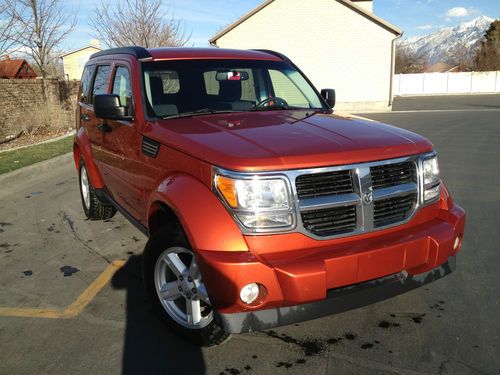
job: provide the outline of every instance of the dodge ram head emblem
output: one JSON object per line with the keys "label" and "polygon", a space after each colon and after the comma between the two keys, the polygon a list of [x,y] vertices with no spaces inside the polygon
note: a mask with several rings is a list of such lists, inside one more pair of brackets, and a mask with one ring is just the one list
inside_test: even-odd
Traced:
{"label": "dodge ram head emblem", "polygon": [[363,193],[363,202],[368,205],[369,203],[370,205],[373,201],[373,195],[371,191]]}

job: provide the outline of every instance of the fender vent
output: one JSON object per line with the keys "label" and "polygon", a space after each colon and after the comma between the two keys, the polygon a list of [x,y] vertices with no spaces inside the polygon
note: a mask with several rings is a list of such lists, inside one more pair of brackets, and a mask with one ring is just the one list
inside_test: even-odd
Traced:
{"label": "fender vent", "polygon": [[158,142],[146,137],[143,137],[142,144],[142,153],[150,157],[155,158],[157,155],[159,150],[160,144]]}

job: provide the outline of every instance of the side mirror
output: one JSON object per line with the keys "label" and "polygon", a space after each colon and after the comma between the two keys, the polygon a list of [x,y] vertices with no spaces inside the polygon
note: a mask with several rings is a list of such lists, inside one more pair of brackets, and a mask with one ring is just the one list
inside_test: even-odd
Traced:
{"label": "side mirror", "polygon": [[95,116],[98,118],[114,120],[119,120],[128,121],[132,120],[132,116],[128,116],[126,113],[126,107],[120,105],[120,99],[118,95],[114,94],[98,94],[100,95],[95,95],[93,100]]}
{"label": "side mirror", "polygon": [[321,95],[325,100],[328,105],[332,108],[334,108],[336,103],[336,93],[334,89],[322,89],[321,91]]}

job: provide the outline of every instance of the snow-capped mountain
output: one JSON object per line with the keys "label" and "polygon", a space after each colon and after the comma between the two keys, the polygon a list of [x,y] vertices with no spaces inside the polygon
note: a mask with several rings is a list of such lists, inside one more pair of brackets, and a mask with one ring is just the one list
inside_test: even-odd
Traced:
{"label": "snow-capped mountain", "polygon": [[453,51],[458,49],[467,51],[472,55],[478,47],[486,31],[494,20],[488,17],[481,16],[471,21],[462,23],[457,26],[443,28],[427,36],[418,36],[404,39],[399,43],[399,47],[414,53],[418,56],[429,60],[429,64],[446,61],[449,54]]}

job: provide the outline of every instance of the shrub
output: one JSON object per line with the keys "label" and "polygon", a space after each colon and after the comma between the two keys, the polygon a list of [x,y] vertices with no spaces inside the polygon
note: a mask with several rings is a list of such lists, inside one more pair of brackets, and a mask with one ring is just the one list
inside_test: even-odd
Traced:
{"label": "shrub", "polygon": [[23,132],[27,135],[31,137],[38,135],[43,135],[53,133],[59,133],[64,130],[69,130],[72,126],[71,111],[67,110],[60,102],[50,97],[45,101],[38,102],[27,108],[25,112],[19,115],[15,121]]}

